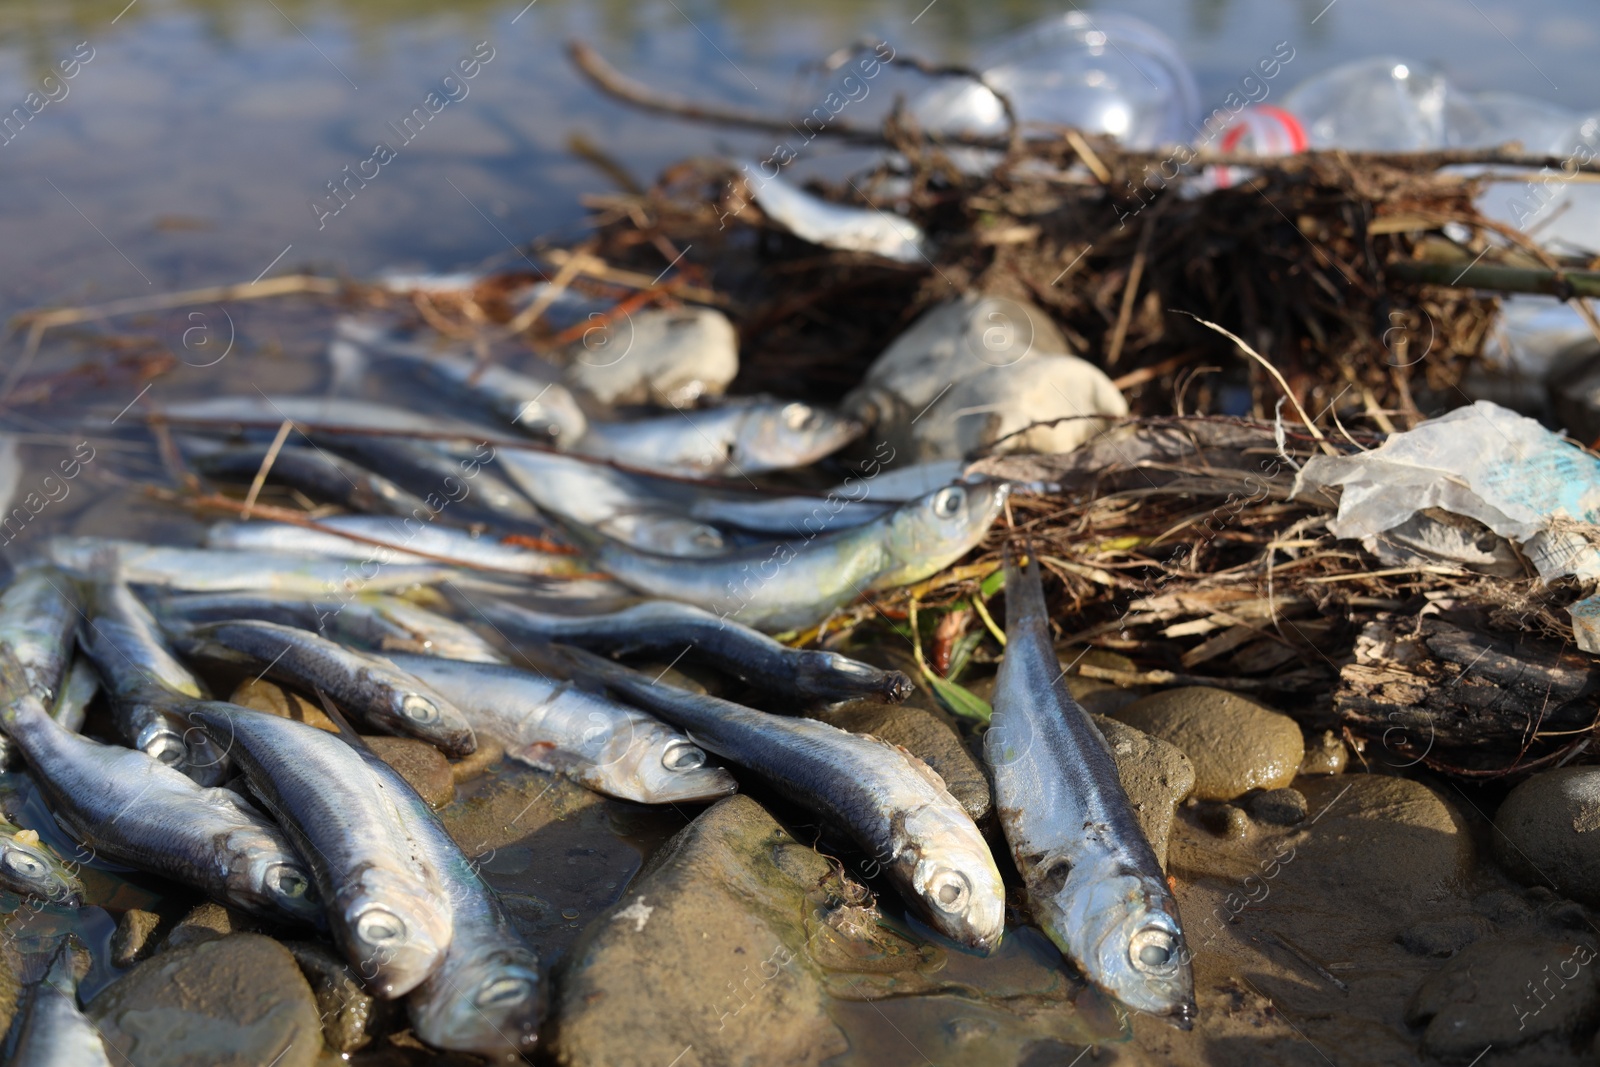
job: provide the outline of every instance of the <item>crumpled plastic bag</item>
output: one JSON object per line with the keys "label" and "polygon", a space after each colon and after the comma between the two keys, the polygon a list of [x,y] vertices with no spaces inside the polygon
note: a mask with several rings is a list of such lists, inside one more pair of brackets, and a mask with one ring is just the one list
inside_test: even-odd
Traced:
{"label": "crumpled plastic bag", "polygon": [[[1368,550],[1377,553],[1381,544],[1405,541],[1414,552],[1417,541],[1401,528],[1415,529],[1413,517],[1432,508],[1475,520],[1517,545],[1545,581],[1569,575],[1586,580],[1600,579],[1600,547],[1590,540],[1600,529],[1600,462],[1531,419],[1482,400],[1393,436],[1371,452],[1341,457],[1317,456],[1307,462],[1296,482],[1294,496],[1342,486],[1337,516],[1328,526],[1337,537],[1360,539]],[[1591,597],[1570,607],[1577,642],[1585,652],[1600,653],[1600,597]]]}

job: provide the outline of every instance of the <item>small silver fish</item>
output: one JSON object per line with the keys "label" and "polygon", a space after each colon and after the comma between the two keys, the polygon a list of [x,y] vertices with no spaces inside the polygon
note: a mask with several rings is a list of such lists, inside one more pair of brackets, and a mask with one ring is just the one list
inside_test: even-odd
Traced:
{"label": "small silver fish", "polygon": [[0,817],[0,887],[24,897],[71,908],[80,906],[83,899],[84,887],[74,870],[41,841],[36,831],[19,827]]}
{"label": "small silver fish", "polygon": [[497,455],[504,472],[545,512],[582,525],[637,549],[672,556],[716,556],[728,547],[717,528],[674,512],[666,501],[653,494],[640,482],[642,477],[579,457],[550,452],[504,449]]}
{"label": "small silver fish", "polygon": [[678,689],[581,650],[565,648],[575,675],[598,683],[684,729],[704,748],[753,772],[771,786],[855,839],[936,929],[960,943],[987,952],[999,944],[1004,926],[1004,888],[992,855],[980,831],[934,771],[902,749],[871,736],[851,733],[814,720],[771,715],[713,697]]}
{"label": "small silver fish", "polygon": [[830,702],[858,699],[898,702],[912,694],[913,683],[900,671],[886,671],[831,651],[791,648],[749,627],[693,606],[670,601],[649,601],[606,614],[560,615],[541,612],[487,597],[475,604],[484,617],[505,636],[544,642],[556,641],[614,655],[647,650],[691,655],[709,662],[787,702]]}
{"label": "small silver fish", "polygon": [[[319,924],[321,911],[312,895],[309,873],[280,830],[227,789],[202,787],[188,777],[137,750],[96,742],[65,730],[32,694],[9,697],[0,711],[0,724],[23,752],[57,822],[79,843],[105,858],[192,886],[223,902],[277,921]],[[0,650],[0,675],[15,677],[17,661]],[[212,702],[194,701],[191,707],[210,708]]]}
{"label": "small silver fish", "polygon": [[1022,569],[1011,552],[1006,553],[1006,647],[995,685],[992,722],[984,737],[984,755],[993,773],[995,807],[1038,923],[1060,950],[1097,986],[1133,1009],[1171,1018],[1180,1028],[1189,1029],[1196,1014],[1191,966],[1176,903],[1125,792],[1105,739],[1066,687],[1053,645],[1036,559]]}
{"label": "small silver fish", "polygon": [[600,542],[591,553],[597,566],[623,584],[652,596],[686,602],[768,633],[806,627],[823,620],[832,610],[875,590],[909,584],[931,576],[963,556],[983,538],[1001,510],[1006,493],[1004,486],[986,483],[947,486],[858,527],[737,550],[710,560],[678,559],[639,552],[612,541]]}
{"label": "small silver fish", "polygon": [[307,691],[322,690],[343,708],[384,733],[415,737],[433,744],[452,758],[461,758],[477,750],[475,736],[463,713],[450,701],[382,656],[351,650],[308,631],[255,619],[202,624],[173,635],[174,642],[186,655],[248,665],[268,676]]}
{"label": "small silver fish", "polygon": [[718,407],[615,423],[590,422],[588,432],[569,448],[578,453],[609,459],[642,469],[697,477],[732,476],[803,467],[831,454],[864,432],[861,423],[806,403],[756,399],[730,401]]}
{"label": "small silver fish", "polygon": [[346,318],[339,323],[339,334],[379,355],[405,361],[449,387],[482,399],[498,414],[523,430],[564,442],[579,439],[587,428],[587,419],[571,393],[553,377],[543,378],[513,370],[496,361],[481,363],[478,359],[452,352],[436,350],[402,338],[374,323]]}
{"label": "small silver fish", "polygon": [[318,521],[318,529],[290,523],[224,521],[213,524],[206,534],[206,547],[220,550],[263,551],[363,561],[378,552],[383,562],[409,564],[446,563],[525,576],[567,577],[586,572],[586,567],[576,555],[539,550],[485,536],[480,538],[460,529],[411,520],[365,515],[328,517]]}
{"label": "small silver fish", "polygon": [[703,493],[689,503],[689,513],[693,518],[736,526],[747,531],[803,536],[826,529],[840,529],[863,524],[912,499],[920,498],[958,480],[963,463],[939,460],[847,478],[825,494],[808,496],[737,496]]}
{"label": "small silver fish", "polygon": [[203,699],[209,696],[200,681],[171,655],[161,638],[159,626],[144,604],[121,582],[100,582],[91,587],[86,617],[79,630],[82,648],[106,682],[112,705],[112,723],[118,740],[190,776],[203,785],[218,785],[228,772],[226,754],[215,748],[201,732],[192,730],[169,707],[173,698]]}
{"label": "small silver fish", "polygon": [[[54,702],[62,685],[79,617],[76,601],[79,591],[75,583],[63,573],[51,567],[32,567],[19,573],[0,599],[0,644],[9,649],[18,662],[27,687],[48,705]],[[0,735],[0,768],[14,764],[16,755],[8,739]]]}
{"label": "small silver fish", "polygon": [[494,736],[506,743],[508,754],[536,767],[561,773],[600,793],[645,804],[711,800],[734,792],[737,784],[724,768],[705,766],[705,753],[687,738],[645,714],[561,681],[515,668],[396,653],[392,661],[450,699],[465,712],[475,731]]}
{"label": "small silver fish", "polygon": [[921,228],[910,220],[874,207],[863,208],[826,201],[800,189],[775,176],[767,177],[764,172],[752,175],[747,165],[745,172],[752,197],[767,216],[804,240],[829,248],[870,254],[903,263],[928,263],[928,240]]}
{"label": "small silver fish", "polygon": [[437,873],[444,890],[436,905],[448,914],[451,927],[450,945],[431,974],[407,996],[407,1013],[417,1036],[432,1047],[493,1057],[527,1052],[534,1044],[546,1004],[535,952],[516,930],[499,901],[432,810],[393,768],[362,747],[357,751],[373,775],[385,783],[395,802],[406,835],[417,843],[420,860]]}
{"label": "small silver fish", "polygon": [[335,938],[348,959],[376,995],[391,1000],[415,989],[440,965],[452,940],[452,914],[439,906],[446,890],[439,873],[425,858],[419,842],[409,834],[402,810],[414,793],[403,783],[379,774],[344,740],[316,727],[263,712],[213,702],[195,707],[191,716],[216,741],[231,748],[252,789],[308,859]]}
{"label": "small silver fish", "polygon": [[363,595],[348,601],[318,600],[286,595],[241,593],[201,594],[171,595],[152,603],[164,626],[247,619],[256,619],[314,632],[343,644],[356,646],[380,653],[407,652],[487,663],[507,663],[508,659],[468,626],[400,598],[383,595]]}
{"label": "small silver fish", "polygon": [[74,967],[73,938],[65,936],[56,946],[38,979],[25,987],[5,1042],[10,1049],[8,1064],[14,1067],[110,1067],[110,1060],[97,1027],[78,1007],[77,994],[78,982]]}
{"label": "small silver fish", "polygon": [[94,537],[54,537],[45,542],[44,553],[50,563],[78,575],[98,580],[117,579],[135,585],[159,587],[168,591],[219,592],[244,590],[292,593],[310,597],[340,597],[432,584],[461,576],[460,570],[446,565],[383,564],[379,555],[370,555],[360,563],[322,559],[289,554],[168,547]]}

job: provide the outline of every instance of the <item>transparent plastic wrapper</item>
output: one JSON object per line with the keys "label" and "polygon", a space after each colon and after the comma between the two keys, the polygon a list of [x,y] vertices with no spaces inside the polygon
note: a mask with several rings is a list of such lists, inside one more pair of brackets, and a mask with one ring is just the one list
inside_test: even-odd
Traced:
{"label": "transparent plastic wrapper", "polygon": [[[1516,545],[1545,581],[1571,575],[1584,580],[1600,580],[1600,547],[1592,543],[1582,527],[1600,525],[1600,461],[1530,419],[1486,401],[1480,401],[1390,437],[1382,446],[1367,453],[1342,457],[1319,456],[1309,460],[1296,481],[1295,496],[1342,486],[1337,516],[1328,527],[1337,537],[1358,539],[1373,553],[1398,543],[1414,551],[1430,539],[1417,537],[1419,515],[1431,509],[1474,520]],[[1600,597],[1590,597],[1570,607],[1577,642],[1584,651],[1600,654]],[[1440,555],[1439,562],[1463,562]]]}

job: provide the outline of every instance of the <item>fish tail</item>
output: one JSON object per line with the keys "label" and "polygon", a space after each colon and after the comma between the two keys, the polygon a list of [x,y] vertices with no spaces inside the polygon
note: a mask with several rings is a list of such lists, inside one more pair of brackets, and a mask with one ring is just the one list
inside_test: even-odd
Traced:
{"label": "fish tail", "polygon": [[[1046,624],[1048,620],[1037,556],[1031,544],[1020,547],[1010,543],[1005,546],[1004,554],[1007,626],[1036,621]],[[1019,553],[1026,551],[1026,566],[1018,562]]]}

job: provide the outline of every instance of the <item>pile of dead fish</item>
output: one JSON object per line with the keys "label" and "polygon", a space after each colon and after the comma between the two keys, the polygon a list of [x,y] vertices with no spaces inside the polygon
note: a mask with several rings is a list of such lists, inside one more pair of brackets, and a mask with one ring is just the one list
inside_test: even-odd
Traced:
{"label": "pile of dead fish", "polygon": [[[352,321],[343,342],[413,365],[456,393],[453,416],[330,397],[231,397],[168,406],[163,412],[192,467],[218,483],[272,483],[320,505],[295,521],[221,521],[194,547],[65,536],[42,542],[0,598],[0,717],[6,761],[25,766],[60,829],[86,853],[171,880],[284,929],[325,933],[377,997],[403,998],[415,1036],[436,1048],[502,1055],[533,1045],[546,1007],[538,958],[423,798],[361,741],[360,733],[415,737],[460,760],[491,737],[513,757],[613,797],[648,805],[709,800],[735,791],[737,770],[846,833],[936,930],[969,948],[993,949],[1005,928],[1005,886],[984,836],[937,775],[913,755],[873,737],[675,687],[610,658],[641,653],[695,658],[739,679],[779,712],[848,699],[904,700],[911,680],[833,652],[792,647],[770,635],[805,630],[864,594],[929,578],[972,550],[1001,513],[1008,487],[960,478],[959,464],[942,457],[897,467],[882,453],[837,468],[856,472],[830,491],[783,494],[727,481],[806,467],[859,441],[864,418],[761,397],[606,422],[561,382],[422,346]],[[985,744],[1002,821],[1037,922],[1091,980],[1132,1007],[1187,1022],[1194,1012],[1189,963],[1174,903],[1095,727],[1066,692],[1051,646],[1037,568],[1008,559],[1008,646]],[[0,844],[0,886],[60,906],[82,902],[77,877],[33,832],[9,825]],[[340,733],[214,698],[242,678],[267,678],[322,705]],[[16,1025],[71,1043],[87,1028],[56,960]],[[725,384],[643,362],[636,400],[716,396]],[[96,699],[103,728],[85,737],[86,711]],[[880,402],[896,381],[888,370],[871,380]],[[43,1009],[64,1017],[41,1029],[28,1020]]]}

